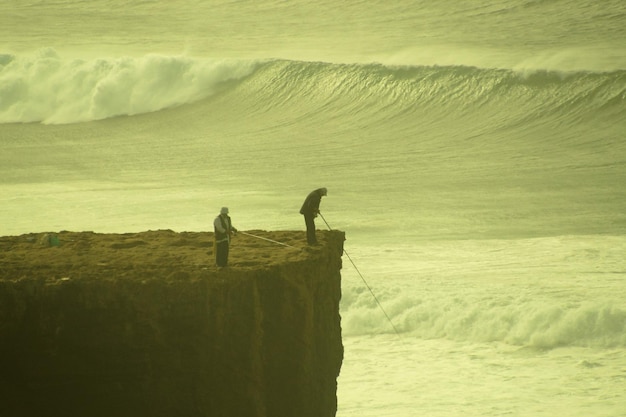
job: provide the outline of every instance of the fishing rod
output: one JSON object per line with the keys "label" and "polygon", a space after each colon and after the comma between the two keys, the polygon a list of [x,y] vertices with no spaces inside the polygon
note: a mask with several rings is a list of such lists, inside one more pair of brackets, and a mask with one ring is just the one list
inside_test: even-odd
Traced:
{"label": "fishing rod", "polygon": [[[385,316],[393,329],[397,336],[402,340],[399,332],[393,323],[391,319],[376,296],[372,289],[367,282],[363,276],[350,256],[344,248],[343,251],[353,266],[365,285],[376,302],[378,306]],[[319,211],[318,213],[324,222],[327,226],[329,230],[333,230],[328,223],[322,214]]]}
{"label": "fishing rod", "polygon": [[248,236],[260,239],[267,241],[284,246],[291,248],[298,249],[298,248],[278,241],[267,238],[266,238],[248,233],[246,232],[240,231],[237,233],[241,233]]}

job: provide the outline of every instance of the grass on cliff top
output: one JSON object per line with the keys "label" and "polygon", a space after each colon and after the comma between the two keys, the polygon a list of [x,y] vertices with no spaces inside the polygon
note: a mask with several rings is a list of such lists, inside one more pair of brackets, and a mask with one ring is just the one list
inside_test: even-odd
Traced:
{"label": "grass on cliff top", "polygon": [[[28,234],[17,236],[0,237],[0,279],[5,280],[46,277],[53,280],[83,278],[106,278],[113,274],[133,276],[139,271],[167,277],[173,274],[203,271],[216,271],[214,256],[214,234],[209,232],[176,232],[169,230],[159,230],[136,233],[106,234],[90,232],[69,232]],[[307,247],[305,231],[272,231],[253,230],[239,233],[231,240],[229,269],[257,269],[273,265],[301,260],[324,248],[333,232],[317,231],[320,247]]]}

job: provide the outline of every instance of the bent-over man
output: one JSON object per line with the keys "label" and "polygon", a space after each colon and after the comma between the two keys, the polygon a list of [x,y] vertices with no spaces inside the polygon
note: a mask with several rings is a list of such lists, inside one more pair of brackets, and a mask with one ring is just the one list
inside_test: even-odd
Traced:
{"label": "bent-over man", "polygon": [[304,215],[307,232],[307,243],[310,245],[316,245],[317,241],[315,231],[315,224],[314,220],[317,216],[319,212],[319,208],[322,197],[327,195],[327,188],[319,188],[308,194],[300,210],[300,214]]}

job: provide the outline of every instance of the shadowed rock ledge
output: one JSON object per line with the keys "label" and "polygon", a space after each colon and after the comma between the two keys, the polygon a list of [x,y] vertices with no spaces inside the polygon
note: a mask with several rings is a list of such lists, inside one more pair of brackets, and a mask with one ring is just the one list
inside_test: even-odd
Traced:
{"label": "shadowed rock ledge", "polygon": [[[35,234],[0,238],[0,416],[180,417],[203,416],[323,417],[336,415],[336,383],[343,356],[339,310],[343,232],[318,232],[320,246],[307,248],[303,232],[248,231],[259,237],[240,234],[233,239],[229,268],[218,271],[213,265],[212,233],[177,233],[170,231],[152,231],[133,234],[107,234],[62,232],[57,234],[59,246],[48,246],[49,240]],[[290,246],[281,246],[258,237],[278,241]]]}

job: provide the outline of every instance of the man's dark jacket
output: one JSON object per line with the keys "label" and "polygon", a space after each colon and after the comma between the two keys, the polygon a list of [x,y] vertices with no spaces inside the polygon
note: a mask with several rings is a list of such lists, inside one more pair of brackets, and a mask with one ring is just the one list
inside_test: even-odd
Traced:
{"label": "man's dark jacket", "polygon": [[300,210],[300,214],[313,216],[317,214],[323,193],[321,188],[313,191],[307,196]]}

